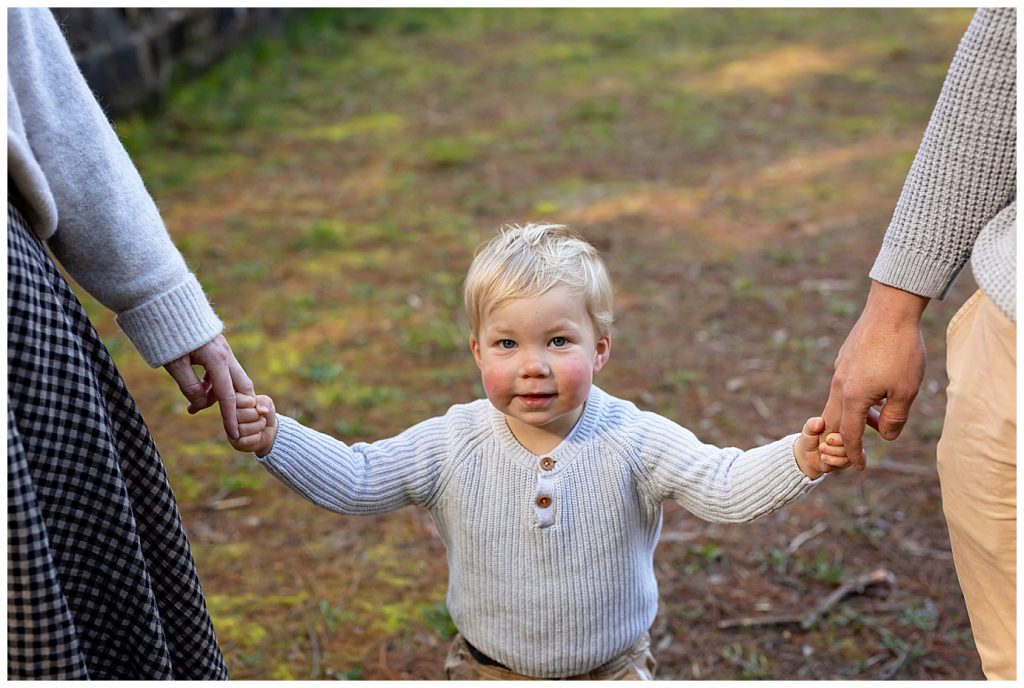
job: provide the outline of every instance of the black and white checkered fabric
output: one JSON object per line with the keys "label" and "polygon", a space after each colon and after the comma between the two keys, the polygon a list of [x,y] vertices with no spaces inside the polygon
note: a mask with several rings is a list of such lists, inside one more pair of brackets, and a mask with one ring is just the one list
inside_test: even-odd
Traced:
{"label": "black and white checkered fabric", "polygon": [[9,184],[8,237],[8,679],[227,679],[227,672],[209,616],[179,514],[162,462],[147,428],[110,357],[73,293],[14,203],[16,192]]}

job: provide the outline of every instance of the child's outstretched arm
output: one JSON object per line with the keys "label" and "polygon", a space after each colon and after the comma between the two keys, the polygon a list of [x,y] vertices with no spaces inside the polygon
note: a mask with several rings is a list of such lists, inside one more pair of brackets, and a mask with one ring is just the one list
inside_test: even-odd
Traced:
{"label": "child's outstretched arm", "polygon": [[261,458],[271,451],[277,432],[277,420],[273,400],[267,395],[258,395],[254,397],[242,394],[236,394],[236,413],[239,431],[239,438],[235,440],[228,439],[236,450],[247,452],[254,452]]}
{"label": "child's outstretched arm", "polygon": [[800,438],[794,443],[793,452],[799,466],[802,471],[811,478],[815,479],[823,473],[848,468],[851,464],[841,437],[838,433],[829,433],[825,436],[825,424],[822,417],[813,417],[808,419],[803,427]]}

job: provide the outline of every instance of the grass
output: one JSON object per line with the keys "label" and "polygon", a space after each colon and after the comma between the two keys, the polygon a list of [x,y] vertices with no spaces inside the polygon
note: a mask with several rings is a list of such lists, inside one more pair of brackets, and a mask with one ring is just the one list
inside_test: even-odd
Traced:
{"label": "grass", "polygon": [[[476,245],[502,223],[544,219],[573,225],[600,247],[616,280],[616,348],[599,384],[696,428],[704,441],[736,447],[799,425],[827,390],[829,367],[864,295],[801,290],[804,279],[863,279],[970,11],[911,9],[464,9],[314,9],[297,14],[280,37],[244,45],[198,80],[177,83],[161,113],[119,121],[116,128],[160,206],[175,241],[208,290],[235,350],[260,392],[272,394],[280,411],[352,441],[384,437],[482,393],[461,317],[461,280]],[[215,412],[188,420],[175,388],[135,357],[108,314],[83,298],[156,435],[180,502],[223,648],[234,678],[308,678],[313,660],[307,625],[316,628],[323,679],[440,678],[444,642],[454,631],[445,600],[446,560],[428,520],[415,510],[357,520],[315,510],[225,448]],[[667,596],[666,611],[704,630],[688,644],[694,660],[664,650],[663,676],[687,677],[698,662],[702,678],[788,678],[802,665],[748,638],[727,638],[699,624],[716,610],[713,595]],[[759,576],[783,592],[796,575],[802,586],[833,587],[852,566],[831,549],[789,556],[766,525],[748,536],[764,562]],[[733,574],[743,558],[717,538],[695,548],[680,547],[664,585]],[[925,658],[914,645],[931,621],[922,594],[889,619],[891,653],[907,667]],[[840,544],[876,554],[889,532],[862,518]],[[854,631],[852,623],[834,629],[837,647],[815,646],[817,660],[842,668],[868,658],[837,649]],[[252,497],[249,507],[213,513],[203,504],[222,488]],[[935,633],[962,648],[965,619],[938,617]],[[925,321],[930,350],[938,352],[946,313]],[[776,416],[757,415],[749,396],[757,395]],[[746,386],[725,396],[723,384],[740,376]]]}

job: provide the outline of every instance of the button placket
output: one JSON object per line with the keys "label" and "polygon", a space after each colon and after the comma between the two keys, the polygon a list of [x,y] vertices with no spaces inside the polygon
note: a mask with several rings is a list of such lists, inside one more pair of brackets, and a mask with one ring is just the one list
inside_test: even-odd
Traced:
{"label": "button placket", "polygon": [[554,478],[546,473],[540,473],[538,477],[537,486],[533,504],[533,509],[539,528],[549,527],[554,524],[556,512],[556,493],[557,489]]}

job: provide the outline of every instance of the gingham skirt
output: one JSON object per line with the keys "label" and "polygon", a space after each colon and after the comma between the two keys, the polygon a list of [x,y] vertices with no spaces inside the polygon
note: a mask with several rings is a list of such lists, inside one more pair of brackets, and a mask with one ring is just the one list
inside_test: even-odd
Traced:
{"label": "gingham skirt", "polygon": [[15,190],[9,186],[8,221],[8,678],[17,679],[227,679],[227,671],[210,620],[180,516],[159,455],[148,430],[111,359],[83,309],[15,203]]}

